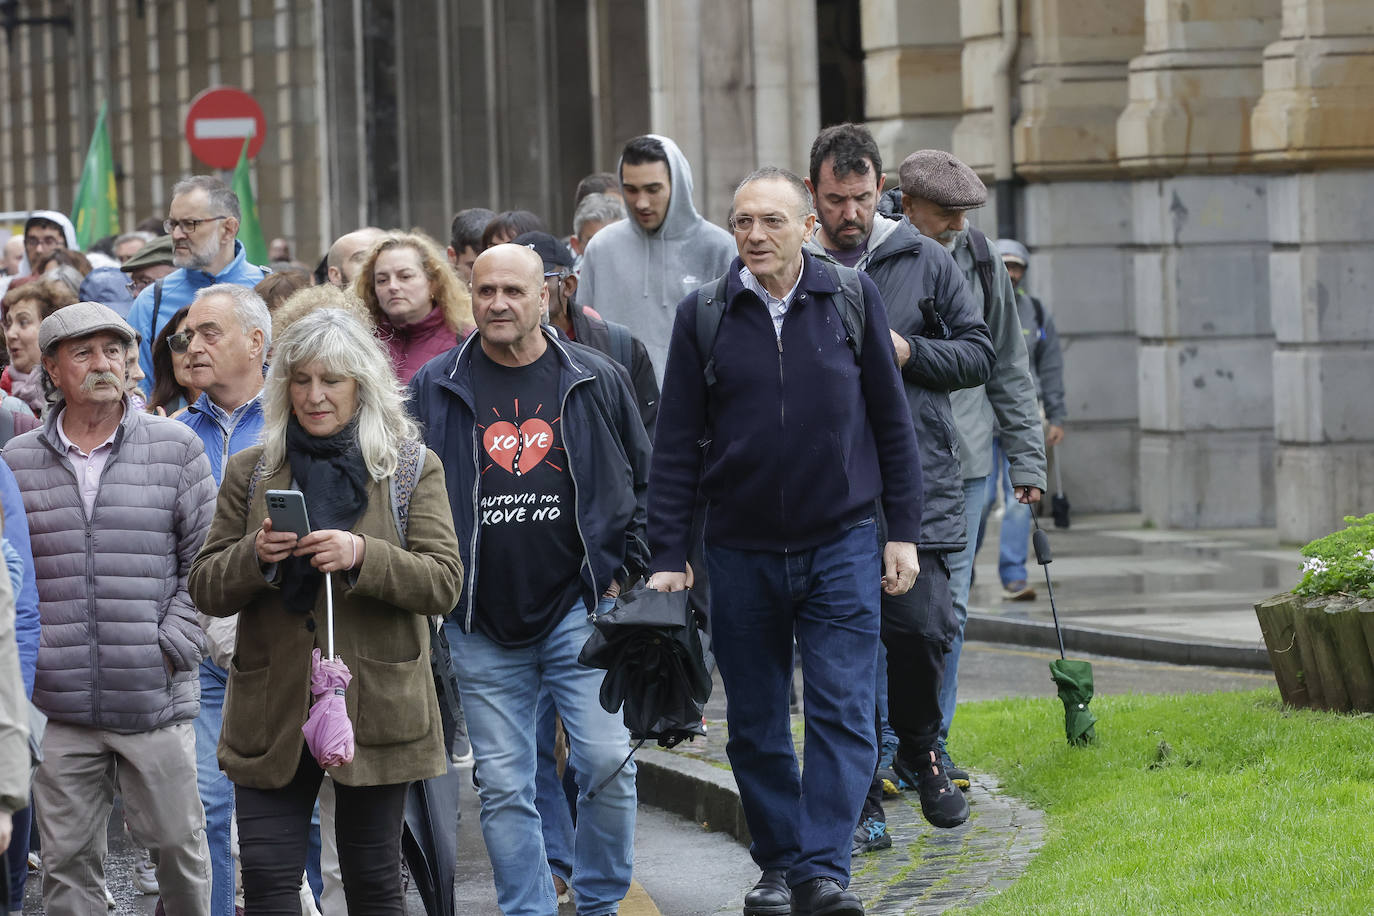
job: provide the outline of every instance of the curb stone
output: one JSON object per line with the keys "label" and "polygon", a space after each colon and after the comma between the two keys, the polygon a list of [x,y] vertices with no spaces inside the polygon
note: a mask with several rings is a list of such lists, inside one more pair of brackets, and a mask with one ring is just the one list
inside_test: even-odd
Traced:
{"label": "curb stone", "polygon": [[[1013,797],[1001,794],[999,782],[991,776],[975,775],[968,796],[971,812],[969,821],[955,829],[936,829],[921,816],[915,792],[883,800],[893,847],[855,858],[851,886],[864,901],[868,916],[926,916],[972,905],[1005,889],[1021,874],[1044,842],[1043,813]],[[747,847],[749,838],[733,777],[728,769],[677,752],[646,748],[637,753],[639,800],[726,833]],[[739,889],[739,900],[719,912],[737,912],[747,887]]]}

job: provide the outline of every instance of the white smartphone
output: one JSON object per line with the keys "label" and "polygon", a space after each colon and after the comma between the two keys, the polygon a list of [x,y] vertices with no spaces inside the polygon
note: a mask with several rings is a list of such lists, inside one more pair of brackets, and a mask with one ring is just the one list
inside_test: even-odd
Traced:
{"label": "white smartphone", "polygon": [[273,530],[279,532],[292,532],[302,538],[311,532],[303,493],[298,490],[267,490],[266,499]]}

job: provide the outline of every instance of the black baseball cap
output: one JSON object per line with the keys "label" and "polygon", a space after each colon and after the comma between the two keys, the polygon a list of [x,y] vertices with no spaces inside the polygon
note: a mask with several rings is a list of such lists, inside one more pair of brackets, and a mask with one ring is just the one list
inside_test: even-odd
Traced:
{"label": "black baseball cap", "polygon": [[546,271],[555,268],[572,268],[575,264],[573,257],[566,245],[547,232],[531,231],[522,234],[513,239],[511,243],[530,248],[540,256],[544,264]]}

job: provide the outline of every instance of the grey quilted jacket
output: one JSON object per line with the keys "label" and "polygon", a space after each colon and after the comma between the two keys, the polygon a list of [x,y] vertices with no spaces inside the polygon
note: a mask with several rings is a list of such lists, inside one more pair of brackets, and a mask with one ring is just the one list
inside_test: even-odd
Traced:
{"label": "grey quilted jacket", "polygon": [[[186,586],[191,566],[206,534],[215,508],[216,489],[200,438],[184,424],[126,409],[102,474],[92,514],[88,519],[71,465],[63,454],[55,427],[61,404],[42,427],[12,439],[2,453],[18,480],[29,522],[40,603],[41,636],[33,703],[52,720],[128,733],[141,732],[195,718],[199,709],[198,667],[206,648]],[[169,676],[164,657],[175,671]]]}

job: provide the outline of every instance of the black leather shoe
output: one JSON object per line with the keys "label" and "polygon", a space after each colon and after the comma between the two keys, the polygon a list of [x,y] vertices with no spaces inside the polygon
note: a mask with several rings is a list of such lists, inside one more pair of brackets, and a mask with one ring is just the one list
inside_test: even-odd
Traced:
{"label": "black leather shoe", "polygon": [[744,916],[788,916],[791,912],[791,892],[785,880],[785,871],[780,869],[766,870],[757,883],[745,896],[743,912]]}
{"label": "black leather shoe", "polygon": [[857,895],[842,887],[833,879],[826,877],[807,880],[793,890],[791,916],[864,916],[864,908]]}

